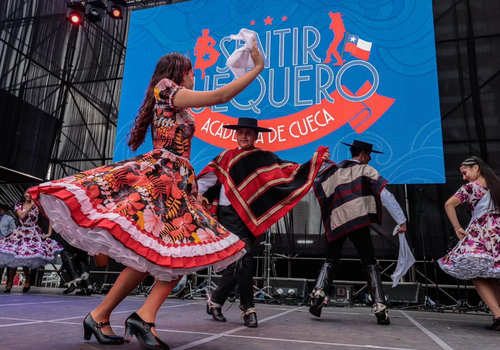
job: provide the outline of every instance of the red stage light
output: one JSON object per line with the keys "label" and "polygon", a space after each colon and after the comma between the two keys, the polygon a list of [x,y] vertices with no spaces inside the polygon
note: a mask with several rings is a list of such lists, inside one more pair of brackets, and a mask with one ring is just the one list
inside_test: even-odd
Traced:
{"label": "red stage light", "polygon": [[111,16],[118,19],[121,18],[122,18],[122,11],[118,8],[113,8],[111,12]]}
{"label": "red stage light", "polygon": [[126,10],[127,6],[127,2],[124,0],[108,0],[107,8],[107,12],[111,18],[116,19],[122,19]]}
{"label": "red stage light", "polygon": [[76,26],[80,25],[82,24],[85,17],[85,6],[78,1],[69,1],[67,4],[67,8],[66,17],[70,23]]}
{"label": "red stage light", "polygon": [[71,13],[69,19],[71,23],[75,25],[79,25],[82,21],[82,18],[80,14],[75,12],[73,13]]}

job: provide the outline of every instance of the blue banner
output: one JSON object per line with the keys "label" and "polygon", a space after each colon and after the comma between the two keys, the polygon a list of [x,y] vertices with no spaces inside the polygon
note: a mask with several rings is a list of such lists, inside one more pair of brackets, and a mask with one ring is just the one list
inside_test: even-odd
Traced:
{"label": "blue banner", "polygon": [[247,89],[227,104],[192,110],[198,127],[193,142],[191,161],[197,172],[224,149],[237,147],[233,131],[221,127],[227,124],[236,124],[238,116],[258,118],[260,124],[274,131],[259,136],[256,146],[276,152],[281,158],[301,163],[309,160],[318,145],[330,146],[332,161],[350,159],[349,149],[340,142],[351,143],[356,139],[371,143],[385,154],[373,154],[371,164],[392,184],[445,183],[432,8],[431,0],[358,1],[294,0],[278,1],[194,0],[187,2],[133,12],[130,25],[114,159],[118,161],[149,151],[152,147],[150,136],[135,154],[126,145],[127,135],[140,106],[157,61],[164,54],[175,51],[183,53],[192,60],[195,74],[195,91],[213,90],[232,81],[235,77],[226,66],[227,58],[245,43],[241,40],[234,40],[229,37],[244,28],[257,32],[258,45],[265,58],[265,69]]}

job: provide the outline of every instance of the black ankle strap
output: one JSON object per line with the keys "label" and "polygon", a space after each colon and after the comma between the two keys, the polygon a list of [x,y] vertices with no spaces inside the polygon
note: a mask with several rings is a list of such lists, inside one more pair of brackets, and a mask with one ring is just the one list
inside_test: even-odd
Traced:
{"label": "black ankle strap", "polygon": [[150,328],[155,327],[155,323],[147,323],[145,322]]}
{"label": "black ankle strap", "polygon": [[110,322],[108,321],[106,322],[99,322],[97,325],[98,328],[103,328],[101,327],[109,326],[110,324]]}

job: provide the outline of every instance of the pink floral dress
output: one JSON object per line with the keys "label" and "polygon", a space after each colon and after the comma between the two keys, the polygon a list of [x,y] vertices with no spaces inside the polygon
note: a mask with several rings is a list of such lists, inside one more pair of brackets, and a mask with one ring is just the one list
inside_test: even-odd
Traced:
{"label": "pink floral dress", "polygon": [[[0,267],[9,267],[14,268],[21,267],[27,267],[31,269],[46,265],[55,259],[55,256],[64,249],[55,241],[49,238],[42,240],[43,232],[37,224],[39,211],[35,205],[30,210],[28,214],[24,219],[20,219],[20,226],[15,229],[8,235],[0,239]],[[22,203],[15,204],[15,211],[20,210],[24,211]]]}
{"label": "pink floral dress", "polygon": [[117,261],[142,272],[147,271],[159,279],[169,281],[181,275],[211,266],[218,270],[223,268],[242,257],[244,245],[239,239],[214,220],[196,199],[197,187],[194,170],[189,161],[190,157],[191,142],[195,129],[194,119],[187,109],[175,108],[175,95],[182,88],[168,79],[162,79],[155,88],[156,103],[151,127],[154,149],[148,153],[119,162],[83,172],[63,179],[45,183],[29,191],[53,224],[53,229],[60,233],[69,243],[94,255],[101,253],[108,255]]}
{"label": "pink floral dress", "polygon": [[[466,230],[467,234],[457,245],[454,249],[438,261],[441,268],[447,273],[459,279],[488,278],[500,278],[500,213],[495,210],[490,210],[485,213],[472,220]],[[455,196],[459,198],[463,204],[467,204],[471,210],[475,210],[480,200],[488,193],[488,189],[482,185],[476,182],[471,182],[464,185],[456,192]]]}

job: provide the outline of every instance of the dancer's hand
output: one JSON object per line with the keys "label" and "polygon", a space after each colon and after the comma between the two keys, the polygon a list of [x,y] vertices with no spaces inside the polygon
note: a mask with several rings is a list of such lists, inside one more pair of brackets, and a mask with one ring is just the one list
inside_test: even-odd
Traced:
{"label": "dancer's hand", "polygon": [[323,162],[329,159],[330,157],[330,153],[331,152],[327,151],[326,152],[323,156],[322,158]]}
{"label": "dancer's hand", "polygon": [[208,199],[203,196],[204,195],[198,194],[197,196],[197,200],[203,205],[208,205],[209,203]]}
{"label": "dancer's hand", "polygon": [[461,241],[467,234],[463,228],[461,227],[456,230],[455,231],[457,236]]}
{"label": "dancer's hand", "polygon": [[264,67],[264,59],[261,53],[258,48],[256,38],[254,38],[253,42],[253,46],[251,51],[250,52],[251,56],[256,68],[260,69],[262,71]]}
{"label": "dancer's hand", "polygon": [[401,224],[398,230],[397,229],[398,234],[402,234],[406,232],[407,230],[407,224],[406,222],[402,224]]}

